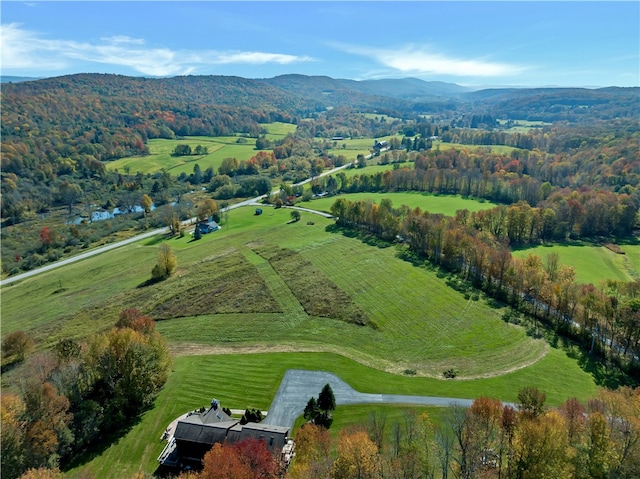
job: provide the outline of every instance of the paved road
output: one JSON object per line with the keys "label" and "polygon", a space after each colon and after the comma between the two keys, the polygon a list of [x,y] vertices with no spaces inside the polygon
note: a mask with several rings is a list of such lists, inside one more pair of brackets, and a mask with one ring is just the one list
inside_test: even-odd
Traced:
{"label": "paved road", "polygon": [[110,244],[102,247],[96,248],[81,254],[46,265],[42,267],[13,276],[0,281],[0,286],[2,286],[42,273],[46,271],[79,261],[111,250],[129,244],[139,241],[143,239],[165,233],[167,232],[167,228],[160,228],[135,236],[131,238]]}
{"label": "paved road", "polygon": [[[319,371],[297,370],[287,370],[274,399],[269,409],[269,413],[263,423],[266,424],[292,427],[297,417],[301,416],[310,397],[317,397],[324,384],[330,384],[335,396],[337,405],[360,404],[403,404],[437,406],[448,406],[455,404],[468,408],[474,400],[466,399],[441,397],[362,393],[355,390],[335,374]],[[510,403],[504,403],[513,406],[516,406]]]}
{"label": "paved road", "polygon": [[[75,256],[55,262],[33,270],[10,277],[0,281],[0,287],[50,270],[100,254],[125,245],[130,244],[155,235],[163,234],[167,232],[167,228],[160,228],[133,237],[128,239],[113,243],[103,247],[97,248]],[[264,199],[268,195],[262,195],[255,198],[249,199],[232,205],[222,210],[222,212],[244,206],[255,205],[261,205],[260,201]],[[336,172],[349,166],[350,163],[322,173],[320,176],[326,176]],[[303,208],[296,208],[298,209],[328,217],[332,216],[325,213]],[[314,177],[295,184],[300,185],[307,183],[318,177]],[[195,218],[183,222],[183,224],[191,224]]]}

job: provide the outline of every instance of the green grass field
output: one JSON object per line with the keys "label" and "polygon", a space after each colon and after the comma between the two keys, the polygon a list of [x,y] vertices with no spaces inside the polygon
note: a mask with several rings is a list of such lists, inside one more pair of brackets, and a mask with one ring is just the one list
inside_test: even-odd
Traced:
{"label": "green grass field", "polygon": [[[113,171],[117,170],[124,171],[127,167],[131,172],[154,173],[164,169],[176,176],[183,172],[190,174],[197,163],[203,171],[211,166],[215,172],[224,158],[233,157],[240,161],[249,159],[257,153],[255,149],[255,139],[245,137],[246,143],[236,143],[240,137],[230,136],[232,137],[187,137],[179,140],[157,139],[149,140],[148,144],[150,151],[150,155],[124,158],[107,163],[107,169]],[[198,145],[208,148],[208,155],[180,156],[176,157],[171,155],[176,146],[182,144],[188,144],[193,149]]]}
{"label": "green grass field", "polygon": [[331,205],[339,198],[344,198],[350,201],[366,200],[370,200],[375,203],[379,204],[381,200],[386,198],[391,200],[394,207],[398,208],[403,205],[413,208],[418,207],[432,213],[440,213],[449,216],[455,216],[456,211],[463,209],[471,211],[479,211],[485,209],[491,209],[497,205],[489,201],[479,201],[458,196],[448,195],[436,195],[418,192],[395,192],[393,193],[357,193],[314,199],[307,203],[303,203],[303,205],[317,210],[330,212]]}
{"label": "green grass field", "polygon": [[[169,302],[181,297],[192,298],[194,293],[179,295],[177,291],[191,291],[199,283],[206,292],[214,278],[216,289],[234,291],[245,276],[224,278],[199,272],[207,259],[214,265],[223,263],[221,256],[241,255],[254,265],[284,313],[275,312],[278,306],[247,312],[239,306],[220,312],[215,308],[185,317],[158,322],[158,327],[172,345],[195,343],[210,345],[279,346],[343,352],[363,363],[385,370],[417,369],[418,374],[439,376],[446,368],[455,367],[463,377],[500,373],[536,361],[544,354],[545,343],[530,339],[523,330],[502,323],[502,310],[494,308],[482,300],[474,301],[447,286],[435,272],[398,259],[396,247],[382,248],[366,245],[357,239],[325,231],[332,221],[304,212],[301,221],[289,225],[289,211],[269,209],[259,217],[253,215],[253,208],[241,208],[230,213],[228,222],[221,231],[208,235],[196,243],[188,238],[168,240],[178,254],[178,272],[166,282],[145,288],[135,288],[148,279],[155,260],[158,241],[150,240],[100,256],[2,288],[3,333],[26,329],[41,345],[50,346],[63,337],[80,337],[113,324],[123,307],[140,307],[146,312],[170,309],[186,310]],[[304,259],[298,275],[319,275],[344,292],[341,308],[365,311],[373,327],[359,326],[335,319],[307,314],[304,310],[317,311],[324,299],[321,287],[313,288],[304,303],[313,305],[302,308],[294,280],[277,274],[273,264],[256,254],[256,249],[271,245],[291,250]],[[181,286],[186,277],[190,290]]]}
{"label": "green grass field", "polygon": [[[216,172],[223,159],[231,157],[235,158],[239,161],[247,160],[256,155],[255,138],[247,138],[240,136],[214,137],[189,136],[181,139],[172,140],[164,139],[151,139],[148,143],[150,155],[142,157],[138,156],[124,158],[107,163],[107,169],[111,171],[124,171],[128,168],[131,172],[154,173],[164,169],[176,176],[183,172],[191,174],[196,163],[204,170],[211,166]],[[296,125],[278,122],[260,125],[268,130],[267,138],[273,141],[281,139],[289,133],[296,132]],[[188,144],[193,149],[198,145],[208,148],[208,155],[175,157],[171,155],[176,146],[182,144]],[[242,138],[245,143],[237,143]]]}
{"label": "green grass field", "polygon": [[[579,367],[576,353],[530,337],[523,328],[502,322],[503,309],[489,303],[481,296],[474,299],[447,286],[444,278],[432,269],[400,260],[398,246],[376,247],[327,228],[333,221],[303,211],[300,222],[290,223],[290,210],[268,208],[258,217],[250,207],[232,210],[222,229],[195,242],[188,236],[172,239],[153,238],[1,288],[3,334],[25,329],[41,348],[50,347],[63,337],[81,338],[110,327],[123,307],[141,307],[144,312],[165,311],[167,319],[157,322],[157,329],[165,336],[175,357],[173,372],[152,409],[122,437],[86,458],[69,475],[90,471],[99,479],[132,474],[137,471],[152,473],[163,445],[158,438],[172,419],[217,397],[226,407],[267,409],[287,368],[319,369],[334,372],[359,391],[474,398],[483,394],[512,402],[521,388],[532,384],[547,392],[549,403],[557,405],[572,395],[584,400],[595,391],[594,376]],[[136,287],[149,278],[160,242],[172,244],[178,258],[178,270],[169,280],[152,286]],[[326,299],[325,287],[338,288],[341,293],[330,298],[334,308],[353,307],[365,312],[371,325],[365,326],[308,312]],[[2,375],[3,387],[15,387],[20,369]],[[357,409],[336,424],[353,422],[371,409]],[[444,369],[455,368],[459,375],[457,380],[441,380]],[[299,282],[307,278],[312,286],[301,298]],[[282,263],[275,262],[275,249],[289,252]],[[403,374],[410,369],[417,373],[414,377]],[[415,196],[419,199],[448,198]]]}
{"label": "green grass field", "polygon": [[617,254],[603,246],[586,243],[561,244],[541,245],[529,248],[518,249],[513,252],[514,257],[523,258],[529,254],[534,254],[540,256],[544,262],[548,254],[555,253],[559,254],[560,263],[573,267],[576,274],[576,281],[580,283],[599,285],[602,281],[607,280],[631,281],[635,278],[640,277],[640,246],[631,244],[621,246],[626,254]]}
{"label": "green grass field", "polygon": [[[596,390],[591,377],[579,369],[576,362],[557,349],[551,349],[545,358],[530,367],[498,377],[468,381],[450,381],[393,375],[363,366],[340,355],[323,353],[278,353],[181,356],[175,359],[173,372],[152,409],[118,441],[70,472],[69,477],[79,476],[84,472],[91,472],[99,479],[130,475],[138,471],[152,473],[157,466],[156,459],[165,444],[159,440],[166,426],[175,418],[188,411],[209,403],[212,397],[218,398],[225,407],[242,409],[253,406],[267,411],[286,369],[299,368],[334,372],[357,390],[367,392],[472,398],[482,394],[514,402],[518,389],[533,384],[548,392],[548,403],[557,405],[571,395],[584,400]],[[333,430],[366,419],[374,406],[349,406],[336,409]],[[404,406],[384,408],[392,418],[401,416]],[[415,408],[430,411],[435,418],[440,410],[434,408]]]}
{"label": "green grass field", "polygon": [[450,149],[465,149],[473,151],[474,150],[489,150],[494,153],[503,154],[510,154],[513,150],[517,150],[519,149],[514,147],[503,145],[468,145],[456,143],[448,143],[440,141],[434,141],[432,145],[432,150],[440,150],[444,151]]}
{"label": "green grass field", "polygon": [[[513,124],[507,131],[513,133],[526,133],[533,129],[541,128],[545,126],[551,125],[552,124],[547,122],[541,121],[519,120],[513,120]],[[503,119],[499,119],[498,122],[501,125],[506,125],[509,120]]]}
{"label": "green grass field", "polygon": [[259,124],[263,127],[268,131],[267,138],[272,139],[270,140],[280,139],[288,134],[294,134],[297,128],[297,125],[288,123],[278,122],[272,122],[274,123],[269,123]]}

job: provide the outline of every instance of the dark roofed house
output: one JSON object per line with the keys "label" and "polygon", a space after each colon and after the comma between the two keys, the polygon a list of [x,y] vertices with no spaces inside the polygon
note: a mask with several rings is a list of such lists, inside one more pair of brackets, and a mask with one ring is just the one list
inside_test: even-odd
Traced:
{"label": "dark roofed house", "polygon": [[203,456],[217,443],[233,443],[241,441],[250,437],[265,441],[269,449],[287,465],[293,455],[294,442],[289,438],[290,429],[286,427],[252,423],[241,425],[239,421],[230,417],[220,408],[217,400],[213,400],[209,409],[196,410],[178,420],[174,433],[168,437],[167,444],[158,458],[158,462],[164,466],[182,469],[186,467],[195,468],[201,467]]}
{"label": "dark roofed house", "polygon": [[211,220],[210,221],[204,222],[199,223],[197,226],[202,234],[206,234],[220,229],[220,226],[215,221]]}

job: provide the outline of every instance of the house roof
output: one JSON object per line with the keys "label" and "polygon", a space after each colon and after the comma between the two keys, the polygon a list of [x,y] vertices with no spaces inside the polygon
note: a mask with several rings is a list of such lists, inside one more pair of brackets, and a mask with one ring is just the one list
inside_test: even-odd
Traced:
{"label": "house roof", "polygon": [[186,419],[178,422],[174,435],[176,441],[182,441],[203,444],[212,445],[218,442],[223,443],[226,437],[228,429],[236,424],[236,421],[229,421],[210,424],[204,424],[197,422],[191,422]]}
{"label": "house roof", "polygon": [[199,461],[209,448],[216,443],[234,443],[251,437],[257,439],[264,440],[272,451],[280,453],[287,442],[290,429],[289,427],[277,426],[258,423],[248,423],[242,426],[238,420],[231,418],[219,407],[219,403],[214,400],[208,410],[194,411],[178,421],[172,439],[175,445],[175,460],[169,461],[163,453],[158,459],[161,463],[177,462],[181,458],[195,461]]}

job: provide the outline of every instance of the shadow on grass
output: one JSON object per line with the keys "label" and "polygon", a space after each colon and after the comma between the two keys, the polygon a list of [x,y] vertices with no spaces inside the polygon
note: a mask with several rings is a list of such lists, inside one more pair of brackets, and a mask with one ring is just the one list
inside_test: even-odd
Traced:
{"label": "shadow on grass", "polygon": [[163,234],[151,237],[151,238],[144,243],[147,246],[152,246],[157,245],[163,242],[171,239],[175,239],[179,238],[179,235],[174,235],[167,233],[168,234]]}
{"label": "shadow on grass", "polygon": [[633,237],[629,238],[618,239],[616,243],[619,245],[632,246],[640,245],[640,237],[636,238],[637,237]]}
{"label": "shadow on grass", "polygon": [[167,278],[158,277],[160,278],[154,278],[152,277],[141,283],[136,286],[136,288],[142,288],[156,284],[165,280]]}
{"label": "shadow on grass", "polygon": [[346,237],[351,238],[357,238],[367,245],[384,249],[393,245],[394,243],[390,241],[383,240],[372,234],[366,234],[353,229],[342,227],[334,224],[326,226],[325,231],[336,234],[341,234]]}
{"label": "shadow on grass", "polygon": [[66,462],[61,465],[61,470],[64,472],[72,469],[77,468],[89,463],[103,454],[107,449],[116,444],[135,426],[141,422],[145,410],[138,415],[130,420],[130,423],[114,431],[99,436],[99,439],[88,445],[84,450],[80,451]]}
{"label": "shadow on grass", "polygon": [[[585,241],[577,240],[568,240],[561,242],[552,242],[544,243],[538,246],[547,247],[587,247],[594,246],[594,243],[590,243]],[[515,244],[511,246],[512,251],[524,251],[534,249],[536,245],[527,244],[523,244],[519,245]]]}
{"label": "shadow on grass", "polygon": [[530,337],[545,339],[548,344],[555,349],[562,350],[570,358],[575,360],[581,369],[592,376],[596,386],[612,389],[624,386],[638,387],[638,380],[618,367],[596,355],[591,354],[578,342],[573,339],[559,333],[543,322],[537,321],[521,313],[513,311],[502,316],[504,321],[523,326]]}

